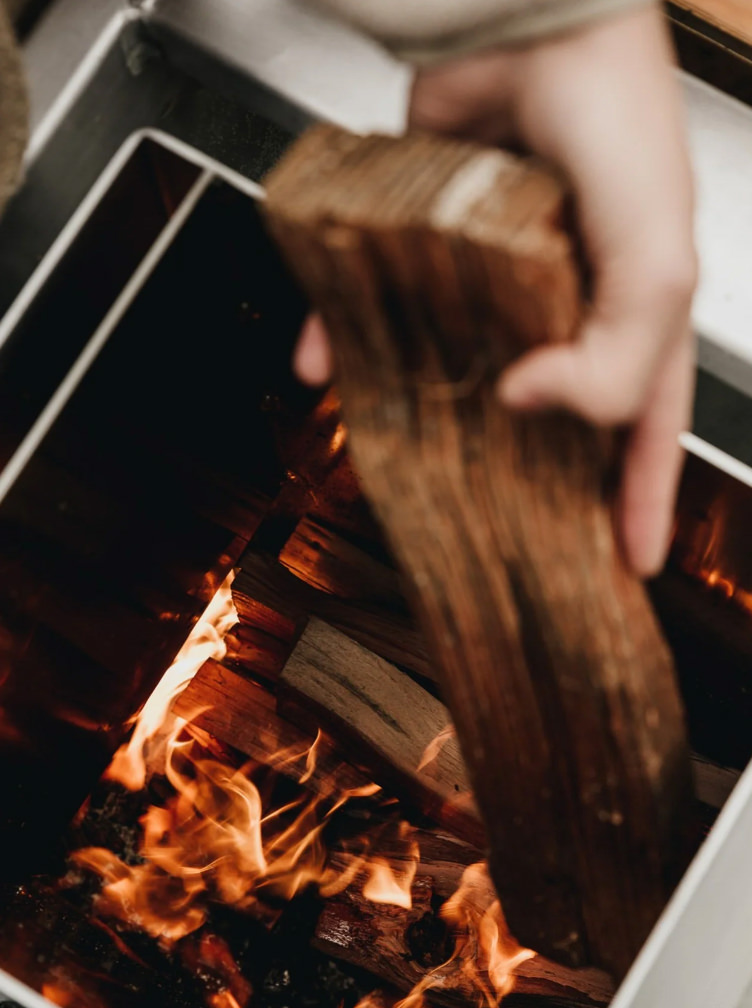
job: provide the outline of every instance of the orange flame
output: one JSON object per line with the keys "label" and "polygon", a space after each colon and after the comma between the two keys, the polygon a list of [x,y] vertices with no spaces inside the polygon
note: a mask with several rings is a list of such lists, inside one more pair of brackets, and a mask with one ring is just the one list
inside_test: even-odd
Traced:
{"label": "orange flame", "polygon": [[710,588],[720,593],[752,615],[752,592],[742,587],[733,573],[725,569],[728,565],[728,547],[724,537],[728,519],[728,501],[721,497],[708,508],[707,519],[690,527],[689,532],[680,539],[681,527],[676,536],[680,557],[679,562],[684,572],[702,581]]}
{"label": "orange flame", "polygon": [[131,790],[141,790],[145,785],[147,774],[147,755],[156,756],[154,749],[160,749],[154,743],[169,724],[173,736],[178,735],[187,722],[176,718],[170,720],[169,712],[172,702],[182,692],[204,663],[210,659],[221,660],[226,654],[225,636],[239,619],[232,598],[231,586],[235,574],[231,572],[217,591],[176,657],[135,719],[135,727],[129,741],[117,751],[105,775],[107,779],[118,781]]}
{"label": "orange flame", "polygon": [[411,890],[420,859],[420,848],[411,825],[403,821],[399,826],[399,839],[405,842],[407,847],[406,856],[407,863],[405,868],[400,872],[386,859],[377,855],[370,859],[367,866],[369,876],[362,890],[365,897],[373,902],[395,905],[409,910],[412,905]]}
{"label": "orange flame", "polygon": [[[151,806],[141,820],[143,831],[140,853],[145,863],[130,867],[109,851],[88,847],[73,854],[74,864],[98,872],[104,884],[95,906],[99,913],[124,920],[170,945],[204,925],[211,899],[246,911],[256,904],[261,895],[288,900],[307,886],[316,885],[324,897],[343,891],[368,864],[366,852],[349,856],[343,869],[330,867],[322,833],[333,813],[352,797],[373,793],[373,786],[344,793],[326,808],[326,795],[304,796],[264,816],[257,786],[242,772],[209,757],[197,757],[191,751],[193,740],[172,742],[164,772],[176,793],[165,807]],[[409,907],[409,889],[418,859],[417,844],[413,843],[416,863],[401,876],[385,871],[380,901]]]}
{"label": "orange flame", "polygon": [[[514,971],[523,962],[536,956],[532,950],[522,948],[510,934],[499,902],[494,893],[485,861],[470,866],[465,870],[458,890],[442,907],[440,915],[451,927],[455,936],[454,950],[448,960],[428,973],[405,998],[398,1002],[395,1008],[422,1008],[427,991],[451,988],[475,993],[479,1005],[495,1008],[501,998],[510,993],[514,985]],[[364,999],[357,1008],[367,1008],[368,999]]]}
{"label": "orange flame", "polygon": [[[141,863],[131,866],[104,848],[85,848],[71,858],[76,866],[98,873],[103,884],[94,906],[100,917],[120,919],[169,947],[198,931],[207,920],[211,901],[246,910],[256,907],[269,920],[269,901],[289,900],[305,887],[315,886],[324,898],[333,896],[364,876],[363,895],[372,901],[409,909],[420,855],[415,829],[406,822],[399,823],[397,839],[404,849],[393,862],[370,850],[374,837],[363,837],[358,849],[331,863],[321,835],[333,815],[353,798],[372,796],[381,790],[375,783],[340,793],[317,784],[318,794],[303,791],[300,797],[270,812],[264,811],[260,792],[249,776],[249,766],[238,769],[211,756],[189,720],[170,713],[171,704],[206,660],[224,657],[224,636],[236,620],[229,579],[224,583],[136,721],[130,742],[119,750],[106,776],[132,789],[143,787],[150,773],[164,774],[174,792],[164,805],[151,805],[142,817]],[[480,1004],[491,1006],[512,988],[514,967],[535,954],[520,947],[510,936],[483,864],[466,869],[459,889],[440,911],[455,933],[455,949],[447,963],[431,971],[396,1008],[417,1008],[431,988],[459,986],[466,993],[477,992]],[[209,1008],[245,1008],[252,994],[233,962],[229,950],[207,945],[205,932],[196,938],[200,962],[211,960],[228,983],[208,997]],[[314,777],[321,733],[309,748],[285,748],[269,755],[266,766],[287,772],[299,764],[298,783],[304,785]],[[448,726],[427,749],[423,765],[435,758],[454,730]],[[56,989],[54,999],[65,1006],[68,992]]]}
{"label": "orange flame", "polygon": [[[463,972],[485,992],[487,1004],[493,1005],[513,988],[513,972],[521,963],[535,956],[532,950],[522,948],[510,934],[499,901],[495,898],[488,904],[488,893],[494,893],[485,862],[469,866],[464,872],[459,889],[445,904],[441,912],[442,917],[455,927],[460,935],[455,952],[461,961]],[[484,972],[488,978],[488,987],[481,981]]]}
{"label": "orange flame", "polygon": [[[170,713],[171,704],[206,660],[224,657],[224,636],[237,619],[228,578],[208,607],[173,664],[139,714],[130,741],[119,750],[105,776],[133,789],[144,787],[148,773],[162,772],[175,791],[165,806],[151,806],[142,818],[141,865],[128,865],[110,851],[88,847],[73,854],[74,864],[99,873],[104,884],[95,904],[99,914],[124,920],[169,945],[182,939],[205,924],[210,899],[244,910],[256,904],[260,894],[288,899],[307,886],[316,885],[323,895],[332,896],[348,886],[369,863],[365,851],[348,857],[344,868],[330,868],[321,836],[328,820],[351,798],[369,796],[380,791],[374,784],[336,794],[325,791],[302,797],[265,815],[260,794],[245,769],[237,769],[208,755],[190,732],[190,721]],[[414,864],[400,875],[376,859],[367,884],[380,901],[410,906],[410,886],[419,855],[414,841]],[[277,770],[301,762],[300,784],[307,782],[315,772],[320,733],[309,749],[289,748],[270,754],[266,765]]]}

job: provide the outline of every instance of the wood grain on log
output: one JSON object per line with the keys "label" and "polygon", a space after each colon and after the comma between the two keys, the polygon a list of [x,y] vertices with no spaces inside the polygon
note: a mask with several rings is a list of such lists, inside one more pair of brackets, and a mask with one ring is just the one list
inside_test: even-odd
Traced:
{"label": "wood grain on log", "polygon": [[694,14],[742,41],[752,45],[752,11],[748,0],[671,0],[675,5]]}
{"label": "wood grain on log", "polygon": [[400,576],[395,570],[307,515],[299,523],[279,555],[280,562],[292,573],[314,587],[348,601],[361,601],[380,605],[411,619],[404,596]]}
{"label": "wood grain on log", "polygon": [[[284,706],[293,720],[302,718],[311,728],[321,724],[346,747],[350,744],[357,760],[366,763],[384,785],[411,799],[425,814],[482,850],[485,843],[484,830],[472,797],[463,762],[446,707],[395,667],[322,622],[312,618],[279,677],[283,698],[291,697],[294,706]],[[439,737],[445,739],[444,744],[434,745]]]}
{"label": "wood grain on log", "polygon": [[[436,970],[435,985],[426,991],[429,1000],[449,1008],[461,1008],[478,1002],[480,990],[467,973],[465,956],[443,966],[451,955],[452,943],[446,927],[436,913],[436,895],[458,889],[463,871],[461,866],[442,865],[429,876],[423,868],[432,868],[430,859],[423,859],[412,889],[412,907],[408,910],[394,906],[375,903],[362,896],[362,887],[355,884],[326,902],[318,923],[313,945],[327,954],[366,969],[406,993],[425,980],[431,969]],[[536,955],[515,968],[515,995],[538,998],[548,1008],[608,1005],[613,995],[613,986],[607,975],[595,969],[571,970]],[[473,887],[466,897],[475,904],[468,908],[478,919],[488,910],[496,897],[489,880],[486,886]]]}
{"label": "wood grain on log", "polygon": [[317,127],[293,147],[268,180],[265,209],[269,227],[329,328],[352,459],[409,581],[491,840],[490,867],[513,932],[522,943],[573,965],[597,964],[623,974],[648,934],[685,862],[684,834],[690,790],[688,750],[672,662],[641,584],[625,568],[614,540],[609,489],[617,459],[612,437],[569,415],[520,416],[501,408],[495,394],[495,378],[508,362],[537,344],[573,338],[583,309],[573,244],[562,227],[566,199],[558,179],[543,168],[499,152],[428,136],[356,138],[333,127]]}
{"label": "wood grain on log", "polygon": [[243,674],[272,683],[276,680],[294,645],[296,634],[296,621],[285,616],[240,591],[233,588],[233,598],[238,614],[238,622],[226,637],[227,653],[222,664]]}
{"label": "wood grain on log", "polygon": [[274,756],[282,752],[289,754],[294,751],[303,754],[316,743],[316,758],[314,770],[307,775],[306,787],[320,793],[331,794],[364,787],[370,783],[368,775],[345,759],[330,739],[323,735],[316,741],[317,732],[301,729],[277,714],[275,696],[215,661],[208,661],[175,702],[173,709],[176,714],[190,720],[193,724],[264,765],[279,765],[280,772],[298,779],[306,768],[305,761],[277,761]]}

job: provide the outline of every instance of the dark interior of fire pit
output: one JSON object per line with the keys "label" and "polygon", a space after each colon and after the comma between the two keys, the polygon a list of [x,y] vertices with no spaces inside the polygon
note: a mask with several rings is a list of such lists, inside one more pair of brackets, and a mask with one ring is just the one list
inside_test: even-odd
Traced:
{"label": "dark interior of fire pit", "polygon": [[[294,386],[287,365],[292,335],[302,315],[302,302],[286,280],[260,230],[253,202],[219,183],[205,194],[179,237],[119,324],[73,397],[0,506],[0,618],[3,631],[2,760],[15,768],[1,782],[6,871],[37,864],[106,762],[127,718],[149,693],[225,573],[236,560],[285,474],[275,445],[310,407],[312,396]],[[196,172],[150,145],[137,153],[34,307],[30,346],[16,334],[0,358],[2,407],[28,420],[68,368]],[[109,249],[122,234],[129,235],[116,256]],[[144,222],[132,228],[142,205],[147,206]]]}
{"label": "dark interior of fire pit", "polygon": [[[197,704],[226,690],[234,723],[204,713],[202,743],[235,767],[254,754],[251,711],[267,696],[297,731],[310,729],[290,698],[278,693],[278,676],[306,619],[315,615],[390,662],[430,695],[437,692],[393,564],[349,465],[335,395],[303,389],[291,376],[289,360],[305,305],[264,234],[252,198],[217,180],[205,191],[156,268],[117,322],[104,348],[0,507],[0,639],[3,643],[0,738],[4,887],[0,933],[0,965],[63,1004],[116,1008],[147,1005],[222,1008],[351,1008],[378,984],[388,1004],[408,977],[442,961],[448,934],[438,915],[439,889],[405,931],[405,973],[372,979],[373,962],[334,962],[320,933],[321,899],[306,891],[267,918],[212,902],[208,923],[168,950],[139,929],[91,912],[100,879],[67,863],[66,854],[84,846],[107,847],[128,864],[139,865],[138,820],[148,805],[164,801],[169,786],[158,776],[137,793],[98,778],[127,732],[125,722],[145,700],[229,569],[237,567],[236,592],[245,607],[221,669],[205,668],[191,687]],[[734,569],[749,491],[693,459],[684,481],[675,548],[668,571],[653,587],[654,601],[677,659],[693,746],[706,763],[742,769],[752,754],[747,728],[752,708],[750,681],[752,571]],[[13,436],[5,447],[9,456],[148,248],[198,177],[196,168],[148,141],[138,149],[0,356],[0,396]],[[404,816],[441,844],[418,801],[354,801],[326,827],[333,851],[359,832]],[[566,984],[554,994],[525,987],[510,997],[509,1005],[603,1005],[604,997],[567,993]],[[261,767],[261,788],[274,806],[285,801],[298,785]],[[359,773],[366,756],[352,747],[345,755]],[[708,826],[723,799],[703,812]]]}

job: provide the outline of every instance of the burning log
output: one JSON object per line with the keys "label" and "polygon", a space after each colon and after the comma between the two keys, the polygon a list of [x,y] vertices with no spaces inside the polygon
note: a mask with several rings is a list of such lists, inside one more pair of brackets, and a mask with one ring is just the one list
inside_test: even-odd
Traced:
{"label": "burning log", "polygon": [[[173,712],[225,744],[261,763],[268,763],[271,754],[280,751],[303,753],[315,747],[315,764],[305,784],[317,793],[362,788],[371,780],[383,783],[389,780],[397,795],[420,794],[426,779],[416,769],[423,763],[430,767],[432,754],[455,746],[450,733],[442,728],[428,746],[421,748],[425,733],[421,730],[419,739],[413,736],[417,723],[412,709],[434,709],[435,725],[448,724],[448,711],[435,709],[436,700],[397,668],[389,665],[389,674],[372,682],[373,696],[361,695],[360,699],[373,708],[373,717],[352,721],[343,728],[343,716],[335,710],[338,698],[362,691],[361,660],[370,666],[376,658],[360,647],[356,661],[337,662],[349,649],[328,650],[329,642],[340,643],[342,635],[331,628],[319,631],[319,644],[326,660],[319,663],[319,683],[313,685],[303,679],[293,688],[281,671],[274,674],[282,683],[281,715],[277,696],[247,676],[265,673],[273,661],[256,650],[266,636],[272,641],[274,665],[285,663],[278,653],[279,643],[271,630],[267,635],[255,621],[260,620],[260,609],[247,597],[234,593],[241,619],[232,636],[247,643],[229,652],[223,662],[208,660],[173,704]],[[696,797],[704,828],[708,830],[736,784],[741,773],[692,754]],[[402,738],[402,772],[394,772],[368,730],[383,708],[390,710]],[[329,734],[311,729],[311,691],[321,692],[331,676],[332,700],[316,710],[322,724]],[[277,770],[296,779],[300,776],[299,764],[276,761]],[[438,813],[446,829],[456,828],[457,819],[447,818]],[[417,807],[426,808],[432,800],[418,798]],[[271,618],[271,627],[277,626],[275,614],[261,607]],[[254,630],[259,633],[254,646],[247,644]],[[448,763],[456,777],[456,765],[453,758]],[[411,769],[406,754],[413,754],[414,763]],[[479,857],[480,845],[471,848]]]}
{"label": "burning log", "polygon": [[226,637],[228,652],[223,663],[226,667],[236,669],[245,674],[252,674],[254,678],[274,682],[282,669],[294,643],[296,632],[294,620],[289,619],[238,590],[233,589],[233,598],[238,615],[238,624]]}
{"label": "burning log", "polygon": [[312,618],[291,655],[279,680],[284,693],[282,702],[291,719],[326,726],[336,738],[349,743],[378,780],[411,799],[425,814],[480,849],[486,844],[484,830],[473,801],[463,763],[446,708],[419,685],[384,660],[320,621]]}
{"label": "burning log", "polygon": [[[412,830],[409,848],[403,838],[375,820],[372,825],[379,860],[389,867],[387,878],[408,876],[415,871],[412,850],[420,849],[420,874],[412,886],[412,908],[377,902],[379,891],[366,893],[362,884],[353,883],[342,893],[330,896],[324,904],[313,944],[320,951],[370,972],[384,982],[404,991],[426,986],[426,975],[450,958],[450,932],[436,910],[456,892],[466,870],[482,858],[478,848],[432,828]],[[268,691],[217,662],[208,661],[173,706],[173,713],[186,719],[199,710],[192,723],[257,760],[297,780],[301,773],[301,760],[289,759],[291,753],[303,754],[310,745],[316,758],[306,762],[305,787],[326,795],[364,788],[367,777],[341,759],[335,742],[320,734],[318,739],[275,713],[275,699]],[[610,993],[608,977],[595,971],[570,971],[540,957],[516,964],[523,951],[507,938],[515,965],[515,996],[527,998],[524,1003],[545,1003],[548,1008],[576,1008],[608,1003]],[[474,1003],[488,978],[476,978],[460,969],[458,956],[432,979],[428,998],[451,1007]],[[348,656],[348,648],[343,649],[341,635],[319,623],[323,653],[329,667],[351,673],[354,682],[361,683],[360,664],[335,664]],[[474,931],[495,900],[489,881],[480,871],[481,884],[462,891],[469,897],[465,911],[475,913]],[[346,873],[350,855],[337,853],[337,843],[329,859],[329,871],[337,875]],[[419,745],[414,738],[406,743],[406,751],[417,752]],[[408,677],[394,668],[392,678],[400,676],[405,684],[413,685]],[[477,949],[465,949],[468,958],[477,959]],[[425,693],[422,703],[438,704],[429,694]],[[333,641],[339,646],[329,661],[329,648]],[[360,648],[368,663],[377,661]],[[413,722],[404,718],[406,733]]]}
{"label": "burning log", "polygon": [[315,757],[306,776],[306,787],[319,793],[338,793],[365,788],[371,781],[363,772],[344,760],[333,743],[324,734],[304,730],[281,717],[276,710],[276,699],[272,694],[217,662],[212,661],[204,664],[200,672],[180,696],[172,708],[174,713],[262,764],[269,764],[285,774],[287,770],[297,779],[301,776],[301,762],[290,760],[291,755],[296,753],[301,757],[313,750]]}
{"label": "burning log", "polygon": [[[594,969],[574,971],[520,951],[505,935],[504,922],[497,909],[496,896],[484,867],[477,864],[465,870],[444,867],[439,879],[422,874],[429,863],[424,858],[412,888],[412,906],[408,909],[372,902],[364,897],[359,886],[353,886],[326,902],[316,929],[313,945],[325,954],[368,970],[404,992],[417,989],[438,1005],[461,1008],[477,1002],[479,990],[487,989],[489,1005],[507,991],[549,1007],[609,1005],[614,987],[606,974]],[[439,915],[436,896],[443,885],[458,893]],[[454,957],[452,953],[451,931],[465,928]],[[484,938],[483,920],[490,929],[487,948],[477,948]],[[488,977],[496,969],[495,986]]]}
{"label": "burning log", "polygon": [[495,393],[496,376],[511,360],[540,342],[572,339],[582,311],[573,244],[563,231],[564,197],[559,181],[543,169],[501,153],[428,136],[362,139],[321,126],[295,146],[268,180],[267,222],[330,331],[353,461],[414,589],[415,600],[490,836],[492,874],[514,933],[526,944],[570,964],[598,963],[623,974],[642,944],[685,863],[690,774],[682,711],[671,659],[642,586],[625,569],[614,539],[608,484],[617,459],[615,439],[570,415],[521,416],[501,408]]}
{"label": "burning log", "polygon": [[412,616],[406,603],[399,574],[395,570],[311,517],[306,515],[298,524],[293,535],[289,538],[279,556],[280,562],[300,579],[325,592],[353,602],[363,601],[382,606],[388,611],[394,612],[412,620]]}
{"label": "burning log", "polygon": [[[383,981],[407,991],[416,983],[425,984],[427,975],[447,958],[447,928],[436,911],[456,891],[466,868],[481,859],[479,850],[435,829],[417,829],[410,836],[420,849],[420,863],[412,889],[413,908],[374,903],[356,883],[326,901],[317,928],[316,946],[333,957],[366,969]],[[255,659],[247,650],[242,661],[237,654],[220,662],[207,661],[173,707],[174,714],[187,718],[199,711],[193,723],[257,761],[277,768],[280,773],[297,781],[305,769],[305,786],[323,796],[363,786],[369,778],[349,764],[338,747],[343,738],[319,737],[291,723],[276,710],[276,696],[247,677],[255,673]],[[610,989],[607,977],[596,971],[570,971],[540,956],[516,966],[515,992],[506,1003],[560,1006],[607,1004]],[[357,661],[341,647],[341,635],[323,626],[319,635],[321,667],[327,669],[342,692],[357,691],[368,677],[361,674],[360,662],[375,659],[360,649]],[[245,639],[251,631],[257,632],[259,645],[266,637],[275,651],[281,647],[275,633],[280,625],[275,615],[242,597],[239,607],[240,623],[234,634]],[[449,965],[431,978],[439,986],[427,995],[451,1006],[477,999],[478,984]],[[382,828],[389,823],[375,817],[369,827],[380,858],[400,877],[410,874],[404,838]],[[720,806],[733,775],[699,760],[700,799]],[[476,885],[464,889],[477,918],[486,913],[494,900],[488,880],[476,877]],[[406,738],[416,729],[411,702],[398,711],[376,691],[374,706],[392,709]],[[336,876],[348,864],[335,836],[328,863]],[[357,752],[359,762],[369,764],[370,743],[359,737],[349,748],[349,759]],[[401,677],[402,685],[415,687],[407,675],[394,668],[380,684],[388,692]],[[357,809],[352,822],[356,832],[364,827]],[[418,753],[421,745],[407,740],[405,748]],[[314,759],[289,758],[311,750]],[[269,618],[270,632],[264,635],[264,617]],[[428,695],[417,706],[436,701]],[[229,660],[242,672],[226,667]],[[331,713],[326,723],[335,728]]]}

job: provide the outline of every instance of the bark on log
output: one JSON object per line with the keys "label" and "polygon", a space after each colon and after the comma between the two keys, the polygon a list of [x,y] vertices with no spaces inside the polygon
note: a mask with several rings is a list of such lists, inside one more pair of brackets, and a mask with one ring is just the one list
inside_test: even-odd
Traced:
{"label": "bark on log", "polygon": [[[441,865],[430,876],[424,871],[433,867],[430,859],[422,858],[419,873],[412,886],[412,906],[409,910],[373,902],[362,895],[362,886],[356,884],[326,901],[312,944],[326,954],[366,969],[406,993],[425,980],[431,970],[436,970],[435,985],[425,991],[430,1001],[448,1008],[464,1008],[479,1001],[479,988],[468,975],[465,955],[443,967],[451,955],[452,947],[451,935],[437,913],[437,896],[444,898],[459,886],[463,870],[461,866]],[[514,994],[503,1004],[512,1006],[517,999],[525,998],[525,1004],[540,1004],[542,1008],[590,1008],[609,1004],[613,994],[613,985],[607,975],[595,969],[572,970],[538,956],[515,967]],[[468,910],[479,920],[496,898],[489,880],[467,892]]]}
{"label": "bark on log", "polygon": [[359,139],[331,127],[318,127],[295,145],[267,181],[267,224],[329,328],[351,453],[367,493],[414,588],[414,599],[491,838],[490,866],[513,932],[522,943],[571,964],[598,964],[623,974],[642,944],[684,865],[690,773],[683,718],[672,662],[641,584],[625,570],[613,537],[609,488],[616,460],[614,439],[569,415],[519,416],[498,406],[494,378],[507,363],[537,343],[572,339],[582,310],[573,245],[561,226],[566,202],[559,181],[544,169],[501,153],[427,136]]}

